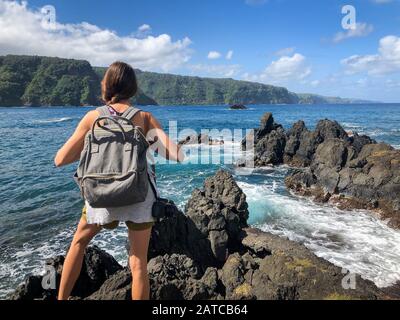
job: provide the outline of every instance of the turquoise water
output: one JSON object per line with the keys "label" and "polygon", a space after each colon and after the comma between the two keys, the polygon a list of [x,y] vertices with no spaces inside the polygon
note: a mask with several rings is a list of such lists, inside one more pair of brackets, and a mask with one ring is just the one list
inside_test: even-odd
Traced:
{"label": "turquoise water", "polygon": [[[76,165],[58,169],[53,167],[53,157],[58,149],[72,133],[80,119],[91,108],[0,108],[0,298],[22,281],[25,274],[42,271],[43,259],[58,254],[64,254],[79,218],[82,205],[78,189],[72,179]],[[288,168],[261,168],[250,175],[241,175],[233,170],[235,177],[247,196],[250,208],[250,223],[263,229],[305,244],[318,255],[340,266],[374,281],[378,286],[387,286],[400,280],[400,232],[388,228],[384,222],[367,212],[343,211],[334,208],[314,204],[307,199],[302,199],[289,194],[284,187],[283,180]],[[299,119],[303,119],[309,127],[313,128],[319,119],[327,118],[338,120],[346,129],[369,135],[379,141],[385,141],[400,149],[400,105],[358,105],[306,106],[300,105],[252,106],[248,111],[232,111],[222,106],[164,107],[146,107],[167,127],[169,119],[177,121],[179,128],[204,129],[248,129],[256,127],[263,112],[273,112],[276,122],[283,124],[286,128]],[[166,164],[157,166],[159,186],[162,195],[171,198],[182,207],[194,188],[201,186],[205,178],[214,174],[219,167],[233,171],[232,165],[212,165],[194,164],[178,165]],[[125,248],[126,230],[121,226],[117,231],[101,233],[94,242],[115,256],[123,264],[126,260]],[[235,147],[235,156],[240,156],[240,151]]]}

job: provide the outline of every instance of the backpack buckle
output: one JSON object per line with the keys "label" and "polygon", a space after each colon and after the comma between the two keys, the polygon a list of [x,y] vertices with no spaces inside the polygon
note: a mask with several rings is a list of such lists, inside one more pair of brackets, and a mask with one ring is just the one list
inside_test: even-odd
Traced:
{"label": "backpack buckle", "polygon": [[98,153],[99,153],[99,145],[95,143],[92,143],[91,146],[91,154]]}
{"label": "backpack buckle", "polygon": [[125,143],[125,152],[129,152],[132,151],[133,147],[132,143]]}

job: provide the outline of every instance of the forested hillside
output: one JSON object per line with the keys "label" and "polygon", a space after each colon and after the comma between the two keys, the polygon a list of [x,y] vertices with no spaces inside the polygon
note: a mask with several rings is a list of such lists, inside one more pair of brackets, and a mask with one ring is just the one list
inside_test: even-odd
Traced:
{"label": "forested hillside", "polygon": [[[100,83],[106,69],[101,67],[92,67],[88,61],[46,57],[9,55],[0,57],[0,106],[69,106],[102,105]],[[136,70],[140,89],[133,102],[139,105],[202,105],[247,104],[295,104],[299,103],[312,104],[337,103],[357,103],[362,101],[337,98],[332,98],[309,94],[295,94],[284,88],[264,84],[228,79],[204,78],[147,72]]]}
{"label": "forested hillside", "polygon": [[[30,56],[10,56],[0,57],[0,106],[79,106],[92,105],[96,106],[102,104],[100,85],[101,79],[98,74],[87,61],[79,60],[55,58]],[[134,102],[140,104],[156,104],[156,102],[139,92]]]}
{"label": "forested hillside", "polygon": [[6,56],[0,58],[0,104],[3,106],[10,106],[31,105],[35,106],[50,105],[90,105],[99,103],[100,90],[98,77],[88,62],[84,61],[42,57],[24,56]]}
{"label": "forested hillside", "polygon": [[[297,96],[289,92],[286,88],[276,87],[268,85],[230,79],[203,78],[199,77],[174,75],[149,72],[144,72],[140,70],[136,70],[139,86],[146,96],[153,98],[159,105],[209,105],[214,104],[218,105],[223,104],[288,104],[297,103]],[[94,68],[101,78],[107,68]]]}

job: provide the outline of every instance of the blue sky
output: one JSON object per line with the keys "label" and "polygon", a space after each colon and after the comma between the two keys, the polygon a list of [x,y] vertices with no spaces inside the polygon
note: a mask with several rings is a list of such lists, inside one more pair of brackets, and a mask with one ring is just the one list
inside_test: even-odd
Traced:
{"label": "blue sky", "polygon": [[[400,102],[400,0],[321,1],[309,0],[170,0],[116,0],[112,1],[86,0],[77,1],[55,0],[29,0],[25,5],[21,2],[0,0],[0,54],[35,54],[87,59],[94,65],[107,65],[118,58],[145,70],[212,77],[229,77],[283,86],[293,91],[394,102]],[[352,5],[356,10],[356,30],[346,30],[342,29],[342,9],[343,5]],[[43,27],[43,14],[39,12],[44,5],[53,5],[56,10],[56,25],[53,29]]]}

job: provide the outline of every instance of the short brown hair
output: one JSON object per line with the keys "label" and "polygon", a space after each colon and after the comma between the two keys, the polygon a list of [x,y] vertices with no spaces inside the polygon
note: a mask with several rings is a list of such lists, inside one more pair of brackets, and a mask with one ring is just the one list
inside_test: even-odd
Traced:
{"label": "short brown hair", "polygon": [[105,74],[102,83],[102,98],[106,104],[110,104],[117,103],[123,100],[127,100],[135,96],[138,90],[137,80],[135,72],[133,68],[128,64],[123,62],[117,61],[110,65]]}

